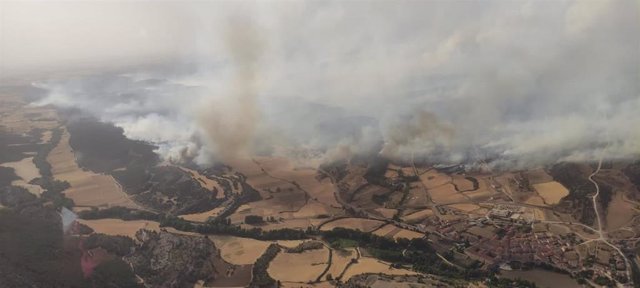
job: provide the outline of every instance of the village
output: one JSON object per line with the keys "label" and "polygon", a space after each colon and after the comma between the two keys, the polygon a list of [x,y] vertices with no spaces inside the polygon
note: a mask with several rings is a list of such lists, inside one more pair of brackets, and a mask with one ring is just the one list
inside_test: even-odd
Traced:
{"label": "village", "polygon": [[[623,284],[628,282],[629,277],[624,259],[610,246],[586,239],[563,225],[546,223],[534,219],[532,209],[518,206],[497,204],[485,216],[473,215],[458,217],[451,220],[433,220],[428,223],[416,226],[425,233],[442,255],[447,255],[451,262],[462,266],[476,260],[490,267],[503,270],[526,269],[539,268],[567,274],[574,278],[580,283],[594,281],[607,282],[611,279]],[[625,241],[619,241],[623,246]]]}

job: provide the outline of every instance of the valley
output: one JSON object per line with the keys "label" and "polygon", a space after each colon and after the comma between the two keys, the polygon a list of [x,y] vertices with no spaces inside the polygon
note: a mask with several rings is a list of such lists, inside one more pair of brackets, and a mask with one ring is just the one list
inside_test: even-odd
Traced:
{"label": "valley", "polygon": [[[70,117],[48,106],[33,108],[15,100],[2,111],[2,186],[0,190],[0,211],[31,219],[39,214],[69,209],[79,216],[72,231],[64,235],[64,243],[74,243],[75,261],[91,263],[91,269],[69,273],[86,274],[77,281],[90,281],[106,264],[131,272],[129,282],[152,287],[175,281],[194,287],[248,286],[253,287],[350,287],[359,283],[415,283],[422,282],[458,285],[483,285],[540,269],[566,275],[563,279],[572,285],[602,283],[625,286],[637,281],[638,246],[640,242],[640,194],[636,170],[638,162],[561,163],[550,166],[508,171],[479,171],[460,165],[446,167],[417,161],[395,162],[374,155],[367,159],[343,159],[314,166],[292,155],[257,156],[204,167],[163,162],[153,153],[154,145],[128,139],[121,130],[89,118]],[[48,116],[46,122],[40,122],[33,112]]]}

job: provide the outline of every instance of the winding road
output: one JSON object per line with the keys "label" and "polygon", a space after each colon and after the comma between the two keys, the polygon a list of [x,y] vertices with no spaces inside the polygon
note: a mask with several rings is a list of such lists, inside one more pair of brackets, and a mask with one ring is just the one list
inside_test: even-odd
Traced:
{"label": "winding road", "polygon": [[592,197],[593,204],[593,208],[595,213],[598,226],[597,232],[600,234],[599,238],[587,241],[581,244],[588,243],[594,241],[601,241],[608,245],[619,253],[625,262],[627,278],[630,279],[631,275],[630,267],[630,262],[629,260],[620,248],[613,244],[608,241],[608,238],[603,231],[602,226],[602,222],[598,208],[597,200],[600,193],[600,188],[597,182],[592,178],[600,172],[605,152],[608,146],[608,145],[602,149],[601,155],[599,159],[597,168],[594,172],[589,175],[588,180],[594,185],[596,189],[596,193]]}
{"label": "winding road", "polygon": [[603,159],[603,155],[602,155],[599,160],[597,168],[593,173],[589,175],[588,180],[592,183],[593,183],[596,189],[596,193],[592,196],[593,206],[595,212],[598,225],[598,227],[597,231],[600,235],[599,240],[605,240],[605,238],[602,229],[602,220],[601,220],[598,208],[597,201],[600,192],[600,188],[596,181],[592,179],[601,169]]}

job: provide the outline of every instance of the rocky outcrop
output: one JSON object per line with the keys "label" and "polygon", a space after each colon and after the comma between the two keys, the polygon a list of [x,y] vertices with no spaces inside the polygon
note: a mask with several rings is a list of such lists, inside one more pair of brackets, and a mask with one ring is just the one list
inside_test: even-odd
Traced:
{"label": "rocky outcrop", "polygon": [[126,262],[131,264],[135,273],[144,279],[146,284],[156,287],[193,287],[194,283],[201,280],[209,282],[224,274],[232,266],[221,259],[218,251],[212,242],[205,237],[199,236],[178,235],[166,232],[156,232],[145,230],[139,230],[136,235],[137,240],[141,243],[132,254],[124,258]]}
{"label": "rocky outcrop", "polygon": [[[112,172],[114,176],[128,194],[132,195],[134,200],[138,203],[158,211],[168,212],[175,215],[197,213],[210,210],[218,206],[222,203],[222,199],[216,199],[216,193],[205,188],[187,172],[175,166],[159,166],[142,169],[138,169],[129,167],[125,170]],[[217,193],[225,193],[222,191],[217,191]]]}

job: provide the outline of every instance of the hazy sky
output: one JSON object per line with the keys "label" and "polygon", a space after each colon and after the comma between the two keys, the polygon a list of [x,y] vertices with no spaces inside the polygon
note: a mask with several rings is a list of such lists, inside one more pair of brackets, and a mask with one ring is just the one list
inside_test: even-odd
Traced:
{"label": "hazy sky", "polygon": [[[97,70],[151,64],[166,64],[152,69],[127,68],[114,74],[39,82],[52,92],[46,103],[82,108],[124,128],[130,137],[167,143],[162,150],[173,158],[187,150],[202,162],[214,155],[245,153],[292,141],[335,151],[369,150],[378,139],[384,141],[384,155],[406,159],[410,155],[428,156],[447,161],[494,156],[517,165],[538,165],[556,160],[593,160],[604,145],[609,142],[608,157],[637,156],[640,148],[640,52],[640,7],[637,1],[263,1],[258,2],[182,1],[137,1],[1,2],[0,45],[1,77],[42,69],[53,72],[88,66]],[[337,129],[351,125],[355,131]],[[330,121],[342,116],[343,122]]]}

